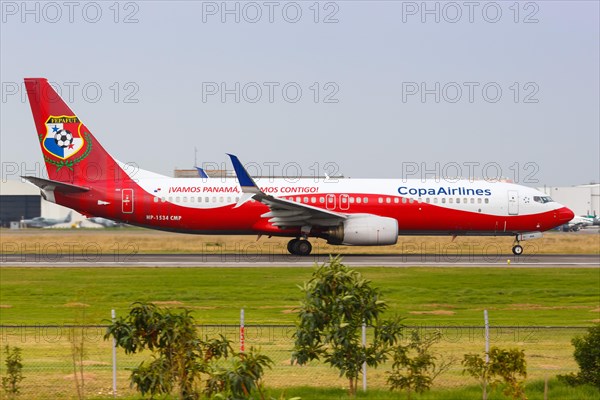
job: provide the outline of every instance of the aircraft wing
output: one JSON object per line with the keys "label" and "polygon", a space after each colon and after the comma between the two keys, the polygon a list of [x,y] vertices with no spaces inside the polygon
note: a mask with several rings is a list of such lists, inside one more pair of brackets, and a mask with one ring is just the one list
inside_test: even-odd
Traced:
{"label": "aircraft wing", "polygon": [[305,204],[295,202],[269,195],[261,191],[252,178],[235,155],[228,154],[231,159],[242,190],[243,195],[236,207],[240,206],[248,200],[253,199],[267,205],[270,209],[270,211],[262,215],[263,218],[269,218],[269,222],[273,225],[278,227],[309,226],[338,226],[343,220],[348,219],[346,215]]}

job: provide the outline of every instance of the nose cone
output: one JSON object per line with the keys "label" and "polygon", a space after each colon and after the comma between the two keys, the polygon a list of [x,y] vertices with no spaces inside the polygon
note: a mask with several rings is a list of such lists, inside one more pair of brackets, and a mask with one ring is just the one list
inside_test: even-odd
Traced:
{"label": "nose cone", "polygon": [[574,212],[568,208],[564,207],[558,210],[558,218],[561,224],[567,223],[568,222],[572,220],[575,216]]}

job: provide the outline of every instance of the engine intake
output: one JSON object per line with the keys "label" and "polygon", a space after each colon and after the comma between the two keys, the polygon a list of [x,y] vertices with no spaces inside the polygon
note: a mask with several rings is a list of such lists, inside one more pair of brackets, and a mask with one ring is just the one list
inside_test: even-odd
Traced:
{"label": "engine intake", "polygon": [[398,225],[396,220],[392,218],[376,216],[367,214],[353,214],[340,225],[327,231],[326,239],[328,244],[341,245],[358,245],[363,246],[392,245],[397,243],[398,237]]}

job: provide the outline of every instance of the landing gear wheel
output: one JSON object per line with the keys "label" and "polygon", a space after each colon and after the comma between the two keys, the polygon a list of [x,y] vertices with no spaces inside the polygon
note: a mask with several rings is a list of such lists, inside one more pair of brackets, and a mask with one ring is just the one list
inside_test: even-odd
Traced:
{"label": "landing gear wheel", "polygon": [[312,249],[312,247],[311,243],[307,240],[300,240],[295,244],[294,248],[296,256],[297,255],[303,256],[307,256],[311,253]]}
{"label": "landing gear wheel", "polygon": [[297,243],[300,239],[298,239],[297,238],[289,241],[287,245],[287,249],[290,254],[295,254],[295,253],[294,249]]}
{"label": "landing gear wheel", "polygon": [[312,250],[312,246],[310,242],[306,240],[297,239],[293,239],[288,242],[287,248],[290,253],[295,255],[306,256],[310,254]]}
{"label": "landing gear wheel", "polygon": [[522,246],[517,244],[512,247],[512,253],[518,256],[522,254],[523,252],[523,248]]}

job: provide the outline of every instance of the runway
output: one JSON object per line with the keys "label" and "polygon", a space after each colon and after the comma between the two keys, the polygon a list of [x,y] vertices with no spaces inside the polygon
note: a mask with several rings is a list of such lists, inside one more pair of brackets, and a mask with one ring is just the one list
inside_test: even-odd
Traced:
{"label": "runway", "polygon": [[[246,253],[224,254],[103,254],[89,253],[91,254],[0,254],[0,267],[187,267],[191,268],[198,267],[309,267],[328,261],[329,255],[314,255],[303,257],[284,254],[264,254]],[[543,268],[600,268],[600,255],[548,255],[524,254],[520,256],[491,254],[423,254],[383,255],[351,254],[342,256],[344,263],[351,267],[379,266],[384,267],[516,267]]]}

